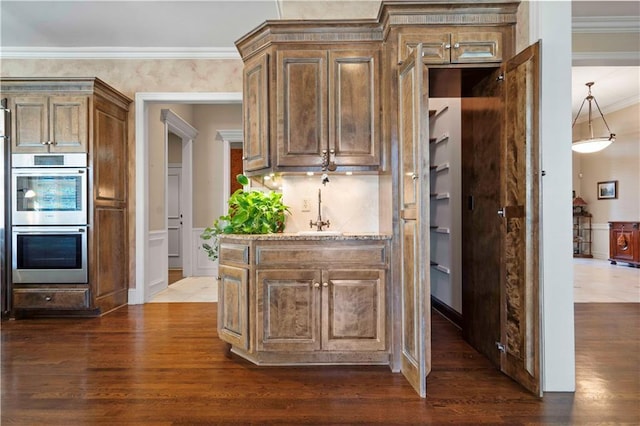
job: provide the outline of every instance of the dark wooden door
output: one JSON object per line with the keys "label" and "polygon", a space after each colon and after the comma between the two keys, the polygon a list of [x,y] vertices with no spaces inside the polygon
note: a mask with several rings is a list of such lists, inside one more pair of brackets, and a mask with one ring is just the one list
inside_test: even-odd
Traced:
{"label": "dark wooden door", "polygon": [[502,202],[502,250],[503,254],[501,271],[502,285],[501,333],[502,337],[501,370],[534,393],[541,394],[540,335],[540,300],[539,296],[540,266],[539,224],[540,220],[540,182],[541,178],[539,144],[539,103],[540,75],[539,42],[524,50],[505,64],[504,82],[505,108],[505,136],[503,140],[501,180]]}
{"label": "dark wooden door", "polygon": [[414,50],[399,68],[399,109],[398,124],[399,168],[400,229],[401,301],[401,371],[422,398],[426,396],[426,378],[431,369],[431,347],[429,249],[430,245],[429,224],[429,163],[428,104],[428,78],[427,69],[422,63],[422,45],[418,44]]}
{"label": "dark wooden door", "polygon": [[[461,246],[462,262],[462,293],[463,335],[466,341],[491,361],[497,368],[500,364],[500,353],[496,344],[501,338],[500,308],[501,298],[501,218],[496,214],[501,206],[501,145],[504,112],[503,95],[504,85],[499,77],[503,71],[499,68],[494,70],[479,70],[484,76],[461,99],[462,121],[462,156],[461,160],[462,178],[462,242]],[[464,73],[462,78],[468,80],[475,77],[470,73]]]}

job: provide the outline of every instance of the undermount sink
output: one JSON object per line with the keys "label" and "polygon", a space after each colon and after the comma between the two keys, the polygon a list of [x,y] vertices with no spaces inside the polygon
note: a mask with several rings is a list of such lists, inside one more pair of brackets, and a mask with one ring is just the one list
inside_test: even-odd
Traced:
{"label": "undermount sink", "polygon": [[338,231],[329,230],[315,231],[311,230],[313,231],[300,231],[296,234],[302,236],[338,236],[342,235],[342,232]]}

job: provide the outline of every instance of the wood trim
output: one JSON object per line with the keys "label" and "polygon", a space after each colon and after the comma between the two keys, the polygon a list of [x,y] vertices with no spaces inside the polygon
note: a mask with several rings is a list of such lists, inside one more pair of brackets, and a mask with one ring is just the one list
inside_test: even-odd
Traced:
{"label": "wood trim", "polygon": [[436,297],[432,295],[431,298],[431,302],[432,308],[448,320],[459,329],[462,330],[463,320],[463,315],[459,313],[452,308],[448,305],[441,301]]}

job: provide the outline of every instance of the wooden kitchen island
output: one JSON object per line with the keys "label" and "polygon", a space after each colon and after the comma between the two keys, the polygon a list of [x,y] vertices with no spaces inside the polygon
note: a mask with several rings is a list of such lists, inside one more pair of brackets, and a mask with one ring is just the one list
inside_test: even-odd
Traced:
{"label": "wooden kitchen island", "polygon": [[220,238],[218,324],[219,338],[231,345],[232,352],[256,364],[267,365],[359,364],[390,364],[389,323],[388,283],[389,251],[390,236],[377,234],[339,235],[304,235],[282,233],[262,235],[225,235]]}

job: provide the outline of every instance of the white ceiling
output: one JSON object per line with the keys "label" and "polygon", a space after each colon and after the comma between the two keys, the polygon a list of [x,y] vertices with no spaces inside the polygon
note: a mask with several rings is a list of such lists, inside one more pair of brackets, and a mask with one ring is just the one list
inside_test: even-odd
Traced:
{"label": "white ceiling", "polygon": [[[44,52],[54,49],[80,49],[97,51],[134,49],[183,51],[191,55],[203,50],[236,54],[234,42],[267,19],[279,19],[284,3],[293,4],[294,0],[219,0],[197,1],[176,0],[168,1],[34,1],[0,0],[0,48],[7,52],[13,49],[30,49]],[[586,67],[573,67],[572,103],[574,117],[587,92],[584,83],[594,81],[593,93],[604,112],[640,102],[640,69],[636,67]],[[572,9],[574,17],[639,16],[640,3],[633,1],[574,1]]]}

